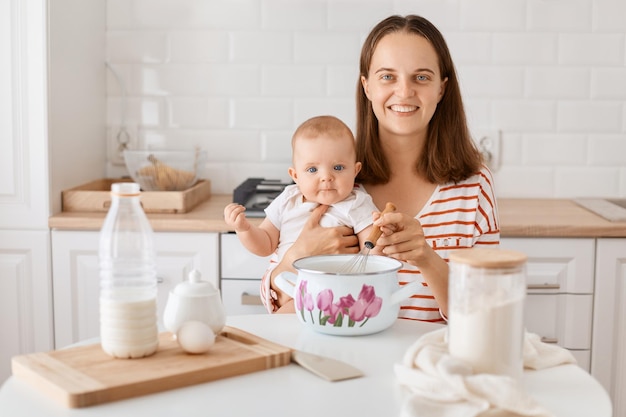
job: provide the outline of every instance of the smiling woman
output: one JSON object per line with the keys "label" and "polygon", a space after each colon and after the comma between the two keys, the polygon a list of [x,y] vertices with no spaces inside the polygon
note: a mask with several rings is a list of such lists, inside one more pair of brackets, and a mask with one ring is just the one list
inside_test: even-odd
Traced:
{"label": "smiling woman", "polygon": [[[408,301],[402,303],[399,316],[424,321],[443,321],[447,312],[448,296],[448,255],[450,250],[483,245],[493,247],[499,245],[499,225],[492,177],[470,137],[454,65],[443,36],[428,20],[419,16],[390,16],[374,27],[363,44],[360,61],[360,74],[357,86],[357,125],[356,136],[357,158],[363,165],[356,178],[371,196],[376,206],[381,209],[388,202],[395,203],[397,211],[378,218],[373,224],[384,232],[376,243],[384,255],[404,262],[397,278],[402,286],[415,281],[420,284]],[[319,244],[332,237],[328,231],[311,221],[274,271],[266,272],[262,294],[269,310],[290,311],[292,307],[279,290],[274,288],[272,279],[280,272],[290,269],[294,260],[309,255],[321,254],[320,247],[327,249],[332,246]],[[331,249],[338,253],[347,253],[351,249],[337,244]]]}

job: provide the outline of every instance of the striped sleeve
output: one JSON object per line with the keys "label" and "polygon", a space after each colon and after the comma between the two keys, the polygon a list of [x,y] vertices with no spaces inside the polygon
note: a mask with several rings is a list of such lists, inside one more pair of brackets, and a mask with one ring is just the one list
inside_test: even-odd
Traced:
{"label": "striped sleeve", "polygon": [[[421,224],[427,242],[439,256],[448,262],[450,250],[474,247],[498,247],[500,239],[499,223],[492,175],[487,167],[483,167],[479,173],[459,183],[442,185],[438,188],[428,204],[417,217]],[[440,322],[444,321],[441,315],[436,301],[418,269],[406,263],[399,273],[399,280],[401,285],[414,281],[422,282],[421,290],[401,305],[400,317],[418,320]]]}

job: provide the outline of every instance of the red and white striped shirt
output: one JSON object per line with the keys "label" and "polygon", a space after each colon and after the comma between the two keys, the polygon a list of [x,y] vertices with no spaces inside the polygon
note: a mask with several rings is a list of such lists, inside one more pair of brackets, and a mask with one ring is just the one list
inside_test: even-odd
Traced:
{"label": "red and white striped shirt", "polygon": [[[498,247],[500,238],[499,223],[492,174],[485,166],[479,173],[463,181],[438,186],[429,200],[416,217],[420,222],[427,242],[441,258],[448,262],[450,250],[474,247]],[[438,305],[417,267],[405,263],[398,275],[400,285],[419,280],[422,284],[421,290],[402,303],[399,317],[426,321],[443,321]]]}
{"label": "red and white striped shirt", "polygon": [[[441,258],[448,262],[450,250],[474,247],[498,247],[500,238],[499,224],[492,173],[484,166],[479,173],[463,181],[438,186],[427,203],[416,217],[420,222],[427,242]],[[400,285],[419,280],[422,284],[422,289],[401,304],[399,317],[410,319],[434,322],[443,321],[438,305],[431,291],[422,277],[419,268],[405,263],[398,275]],[[261,280],[261,299],[270,313],[277,309],[270,285],[269,274],[277,264],[273,261]]]}

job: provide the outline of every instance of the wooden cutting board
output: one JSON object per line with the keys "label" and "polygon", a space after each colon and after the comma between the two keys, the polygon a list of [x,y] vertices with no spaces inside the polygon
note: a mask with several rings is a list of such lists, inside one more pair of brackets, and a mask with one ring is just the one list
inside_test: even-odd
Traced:
{"label": "wooden cutting board", "polygon": [[148,357],[139,359],[115,359],[106,354],[98,344],[79,346],[66,349],[17,356],[12,359],[12,371],[15,376],[38,388],[47,395],[68,407],[77,408],[139,396],[286,365],[290,363],[291,350],[236,328],[225,327],[210,350],[206,354],[192,355],[184,352],[169,332],[159,334],[159,347],[156,353]]}

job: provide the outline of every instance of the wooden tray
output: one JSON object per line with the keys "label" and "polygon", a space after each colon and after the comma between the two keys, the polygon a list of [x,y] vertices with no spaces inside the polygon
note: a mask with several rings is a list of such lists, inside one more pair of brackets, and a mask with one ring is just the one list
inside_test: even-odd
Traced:
{"label": "wooden tray", "polygon": [[[210,180],[201,180],[192,187],[184,191],[147,191],[141,193],[141,202],[145,212],[150,213],[186,213],[202,202],[208,199],[211,194],[211,185]],[[105,212],[109,209],[111,200],[110,195],[111,184],[117,182],[131,182],[131,179],[123,178],[121,179],[101,179],[66,190],[62,191],[62,203],[63,211],[70,212]]]}
{"label": "wooden tray", "polygon": [[12,362],[12,371],[16,378],[26,381],[42,391],[47,395],[68,407],[77,408],[129,398],[282,366],[290,363],[291,350],[241,330],[227,326],[221,334],[217,336],[215,345],[206,354],[194,355],[185,353],[174,340],[171,333],[166,332],[159,334],[159,346],[157,352],[151,356],[139,359],[114,359],[101,350],[100,343],[47,352],[36,353],[13,357]]}

